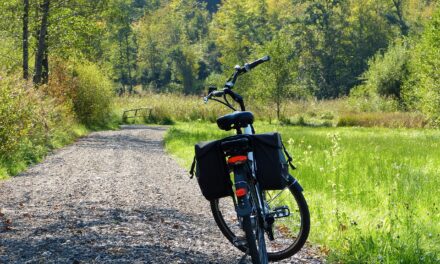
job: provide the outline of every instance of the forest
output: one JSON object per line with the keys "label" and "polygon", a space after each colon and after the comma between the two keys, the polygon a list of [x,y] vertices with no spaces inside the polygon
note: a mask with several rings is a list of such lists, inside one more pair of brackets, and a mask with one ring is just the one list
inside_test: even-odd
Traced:
{"label": "forest", "polygon": [[145,91],[165,93],[202,94],[207,85],[221,86],[224,78],[236,64],[242,64],[267,54],[275,58],[270,65],[262,68],[253,78],[244,79],[241,86],[244,94],[269,100],[280,107],[284,99],[321,100],[352,96],[391,101],[396,111],[421,111],[435,127],[439,122],[439,94],[437,90],[439,57],[439,13],[437,0],[364,0],[360,1],[340,0],[279,0],[210,1],[190,0],[102,0],[98,1],[70,0],[20,1],[3,1],[0,25],[0,69],[3,76],[20,74],[36,86],[50,83],[60,68],[73,69],[77,65],[89,64],[97,67],[100,75],[110,80],[113,90],[121,95]]}

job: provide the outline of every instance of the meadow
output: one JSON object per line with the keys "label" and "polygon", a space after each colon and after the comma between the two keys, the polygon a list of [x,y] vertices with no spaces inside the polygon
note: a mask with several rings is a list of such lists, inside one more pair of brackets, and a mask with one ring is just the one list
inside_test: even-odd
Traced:
{"label": "meadow", "polygon": [[[271,123],[279,123],[289,125],[297,125],[315,127],[348,126],[404,128],[422,128],[427,126],[427,121],[422,114],[415,112],[399,112],[390,100],[384,99],[368,100],[368,101],[345,98],[329,100],[287,100],[282,104],[280,121],[277,119],[275,106],[269,102],[262,102],[255,98],[247,97],[244,101],[253,103],[248,105],[248,110],[252,111],[257,119]],[[171,124],[175,122],[183,122],[204,121],[215,122],[218,116],[229,113],[228,109],[218,103],[212,102],[205,104],[200,96],[185,96],[180,94],[164,93],[151,93],[139,91],[137,95],[116,97],[112,109],[116,116],[121,116],[124,110],[146,107],[154,108],[150,115],[141,116],[134,121],[142,123]]]}
{"label": "meadow", "polygon": [[[440,152],[440,131],[436,130],[344,127],[316,127],[284,126],[261,121],[255,125],[257,132],[280,131],[289,151],[293,156],[298,169],[292,172],[304,188],[304,192],[310,208],[312,227],[309,242],[319,246],[330,262],[355,263],[440,263],[440,257]],[[176,123],[167,133],[165,141],[167,150],[180,160],[178,161],[189,168],[193,155],[193,146],[196,142],[220,138],[232,134],[218,130],[215,124],[200,121]]]}

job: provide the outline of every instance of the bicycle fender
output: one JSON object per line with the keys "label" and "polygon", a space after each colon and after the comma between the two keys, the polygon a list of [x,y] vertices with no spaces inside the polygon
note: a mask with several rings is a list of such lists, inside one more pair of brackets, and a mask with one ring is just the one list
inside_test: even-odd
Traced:
{"label": "bicycle fender", "polygon": [[[246,173],[245,169],[246,168],[242,165],[238,166],[234,166],[234,178],[235,186],[236,190],[243,188],[245,188],[247,192],[250,191],[249,190],[248,185],[245,174]],[[249,200],[250,199],[249,194],[249,193],[247,193],[246,196],[237,199],[237,203],[236,210],[237,214],[239,217],[243,217],[251,214],[252,210],[252,208]]]}
{"label": "bicycle fender", "polygon": [[239,201],[238,200],[237,211],[236,209],[238,217],[243,217],[251,214],[252,210],[250,203],[248,198],[246,198]]}
{"label": "bicycle fender", "polygon": [[289,185],[289,189],[291,187],[296,188],[294,189],[300,192],[303,192],[303,188],[302,187],[299,183],[294,177],[290,175]]}

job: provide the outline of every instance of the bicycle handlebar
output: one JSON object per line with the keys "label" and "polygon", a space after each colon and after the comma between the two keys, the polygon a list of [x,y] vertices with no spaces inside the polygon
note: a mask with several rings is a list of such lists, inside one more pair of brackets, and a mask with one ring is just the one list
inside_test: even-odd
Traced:
{"label": "bicycle handlebar", "polygon": [[262,63],[263,63],[270,60],[270,58],[269,56],[265,56],[261,58],[256,60],[255,61],[250,63],[246,63],[243,67],[239,66],[240,65],[235,66],[235,71],[231,77],[228,80],[225,85],[225,89],[226,88],[232,89],[239,75],[243,74],[251,70]]}
{"label": "bicycle handlebar", "polygon": [[234,100],[235,101],[239,103],[242,110],[243,112],[245,109],[243,99],[241,96],[233,92],[232,89],[239,75],[243,74],[250,71],[251,70],[261,64],[270,60],[270,57],[266,55],[267,56],[265,56],[250,63],[245,63],[244,67],[238,65],[234,67],[235,71],[232,76],[228,79],[224,86],[225,88],[221,91],[211,91],[205,98],[204,96],[204,101],[206,104],[210,98],[214,97],[219,97],[227,95],[230,95]]}
{"label": "bicycle handlebar", "polygon": [[260,64],[261,64],[265,62],[270,60],[270,57],[266,55],[266,56],[263,57],[250,63],[246,63],[243,68],[247,71],[246,72],[251,70]]}

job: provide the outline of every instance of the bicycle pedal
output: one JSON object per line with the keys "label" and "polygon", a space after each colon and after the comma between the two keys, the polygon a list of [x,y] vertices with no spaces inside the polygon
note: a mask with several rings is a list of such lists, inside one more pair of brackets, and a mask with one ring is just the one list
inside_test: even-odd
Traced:
{"label": "bicycle pedal", "polygon": [[234,246],[238,247],[245,246],[247,245],[247,241],[246,238],[242,237],[235,237],[233,240],[233,242]]}
{"label": "bicycle pedal", "polygon": [[290,211],[288,207],[289,206],[282,206],[278,207],[275,207],[273,211],[269,213],[269,215],[274,217],[275,218],[281,218],[290,216]]}

